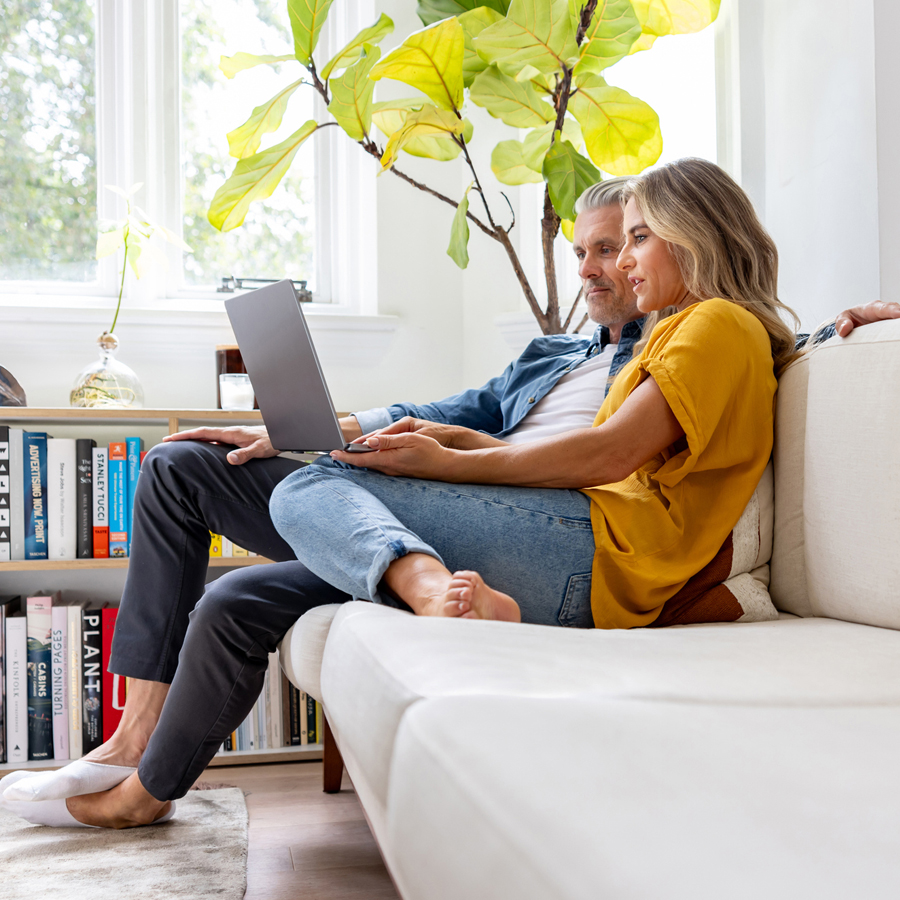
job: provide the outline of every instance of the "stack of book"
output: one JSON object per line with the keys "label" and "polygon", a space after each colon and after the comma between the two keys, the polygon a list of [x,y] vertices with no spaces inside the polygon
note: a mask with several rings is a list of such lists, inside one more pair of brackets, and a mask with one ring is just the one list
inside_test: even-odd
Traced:
{"label": "stack of book", "polygon": [[255,557],[259,555],[255,552],[249,551],[239,546],[226,537],[210,532],[211,537],[209,551],[209,558],[224,558]]}
{"label": "stack of book", "polygon": [[[127,695],[127,679],[107,672],[118,607],[89,608],[88,601],[68,602],[59,594],[28,597],[23,605],[21,597],[0,596],[0,763],[77,759],[109,739],[119,724]],[[321,735],[321,712],[316,702],[290,684],[282,673],[276,653],[271,655],[263,691],[244,723],[226,740],[222,750],[263,750],[318,742]]]}
{"label": "stack of book", "polygon": [[91,439],[53,438],[44,432],[33,432],[0,425],[0,470],[0,507],[0,560],[56,560],[115,557],[124,558],[129,556],[133,502],[141,463],[145,455],[140,438],[132,437],[100,447]]}

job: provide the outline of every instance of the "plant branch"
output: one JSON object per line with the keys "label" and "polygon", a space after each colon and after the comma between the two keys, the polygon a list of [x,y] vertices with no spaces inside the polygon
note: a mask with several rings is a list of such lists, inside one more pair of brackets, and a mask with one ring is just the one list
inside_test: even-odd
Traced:
{"label": "plant branch", "polygon": [[567,331],[583,293],[583,288],[579,288],[579,290],[562,327],[564,333]]}
{"label": "plant branch", "polygon": [[560,218],[553,207],[549,192],[549,188],[545,185],[544,206],[544,215],[542,221],[542,245],[545,280],[548,299],[546,311],[547,326],[552,330],[543,333],[561,333],[560,326],[558,291],[555,266],[554,243],[559,230]]}
{"label": "plant branch", "polygon": [[573,331],[574,334],[578,334],[587,322],[589,318],[588,314],[586,312],[581,320],[578,325]]}
{"label": "plant branch", "polygon": [[597,6],[597,0],[590,0],[581,11],[580,21],[576,36],[576,43],[580,46],[583,41]]}
{"label": "plant branch", "polygon": [[310,74],[313,80],[312,84],[321,96],[327,108],[330,103],[330,99],[328,94],[327,85],[320,80],[317,73],[314,61],[310,59],[310,64],[306,67]]}
{"label": "plant branch", "polygon": [[476,171],[468,151],[465,140],[454,135],[453,139],[461,148],[474,179],[476,188],[481,197],[484,208],[491,226],[495,231],[501,230],[493,220],[491,213],[488,206],[487,200]]}

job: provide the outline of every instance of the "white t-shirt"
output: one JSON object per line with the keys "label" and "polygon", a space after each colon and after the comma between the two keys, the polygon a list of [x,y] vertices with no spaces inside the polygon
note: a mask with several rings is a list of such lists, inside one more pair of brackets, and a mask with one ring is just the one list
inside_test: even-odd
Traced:
{"label": "white t-shirt", "polygon": [[603,350],[560,379],[504,440],[511,443],[532,441],[580,428],[591,427],[604,400],[609,371],[618,345],[608,344]]}

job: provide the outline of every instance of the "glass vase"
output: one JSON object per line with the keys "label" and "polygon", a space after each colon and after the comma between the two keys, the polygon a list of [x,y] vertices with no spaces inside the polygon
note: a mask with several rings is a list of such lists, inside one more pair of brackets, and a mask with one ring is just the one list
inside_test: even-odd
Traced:
{"label": "glass vase", "polygon": [[144,396],[141,383],[133,370],[115,358],[119,343],[117,338],[113,333],[104,332],[97,340],[99,348],[99,360],[86,367],[78,375],[70,395],[70,407],[109,408],[142,408]]}

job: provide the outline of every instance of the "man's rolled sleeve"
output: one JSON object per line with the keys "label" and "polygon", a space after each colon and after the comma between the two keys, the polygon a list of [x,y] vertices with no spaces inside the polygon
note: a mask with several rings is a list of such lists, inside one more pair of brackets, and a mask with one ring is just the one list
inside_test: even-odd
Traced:
{"label": "man's rolled sleeve", "polygon": [[369,410],[351,413],[356,417],[363,434],[367,434],[371,432],[389,426],[393,421],[392,416],[387,408],[374,408]]}

